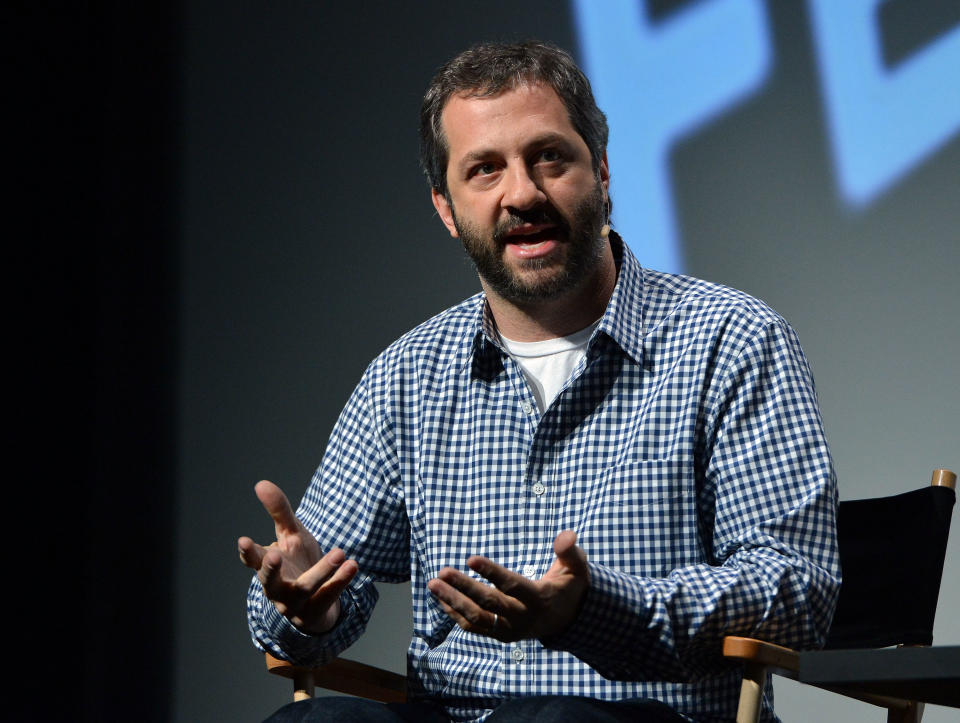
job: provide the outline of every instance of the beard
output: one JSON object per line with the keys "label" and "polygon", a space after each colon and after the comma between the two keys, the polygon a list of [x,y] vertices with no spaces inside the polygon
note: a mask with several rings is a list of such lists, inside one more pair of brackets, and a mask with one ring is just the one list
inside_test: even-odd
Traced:
{"label": "beard", "polygon": [[[547,203],[526,211],[511,211],[509,216],[497,223],[491,237],[469,222],[458,218],[454,211],[454,223],[464,247],[474,264],[480,277],[502,298],[515,303],[527,303],[552,299],[583,284],[600,265],[607,241],[599,232],[605,221],[605,205],[602,187],[598,181],[591,193],[584,197],[575,208],[569,221],[552,205]],[[560,241],[561,246],[567,245],[566,257],[561,268],[553,268],[557,262],[550,258],[521,259],[517,270],[507,265],[504,251],[508,232],[525,223],[555,225],[566,241]]]}

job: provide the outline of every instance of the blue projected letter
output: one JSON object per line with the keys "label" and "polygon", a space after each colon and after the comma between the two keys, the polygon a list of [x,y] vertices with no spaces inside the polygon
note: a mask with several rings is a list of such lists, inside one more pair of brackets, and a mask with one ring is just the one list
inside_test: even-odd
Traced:
{"label": "blue projected letter", "polygon": [[831,137],[840,185],[847,200],[855,205],[867,204],[945,142],[960,128],[960,28],[954,29],[891,70],[884,69],[877,9],[882,0],[811,0],[810,8]]}
{"label": "blue projected letter", "polygon": [[666,271],[683,271],[672,201],[668,153],[674,142],[756,90],[767,76],[771,56],[765,13],[760,0],[703,0],[677,12],[669,19],[652,25],[645,16],[638,0],[574,0],[583,63],[600,106],[607,114],[612,129],[609,150],[616,223],[643,264]]}

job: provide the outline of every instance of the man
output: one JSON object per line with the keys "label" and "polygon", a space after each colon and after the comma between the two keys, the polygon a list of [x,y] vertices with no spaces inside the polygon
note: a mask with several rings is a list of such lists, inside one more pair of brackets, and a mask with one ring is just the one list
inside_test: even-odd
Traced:
{"label": "man", "polygon": [[609,225],[607,127],[586,80],[567,54],[540,43],[476,46],[450,61],[431,82],[421,111],[421,154],[436,210],[452,237],[459,238],[477,266],[483,291],[403,336],[371,364],[348,402],[296,516],[277,486],[261,481],[255,492],[276,523],[277,543],[267,548],[241,537],[240,558],[257,572],[247,600],[251,631],[258,646],[299,663],[323,663],[360,636],[376,599],[374,581],[412,582],[414,634],[408,653],[412,705],[391,710],[377,704],[316,702],[288,705],[280,714],[345,717],[345,704],[361,719],[481,719],[694,720],[730,719],[735,715],[740,673],[718,654],[723,634],[750,634],[797,647],[818,646],[829,625],[840,581],[834,529],[837,491],[810,375],[794,333],[775,312],[742,292],[642,268]]}

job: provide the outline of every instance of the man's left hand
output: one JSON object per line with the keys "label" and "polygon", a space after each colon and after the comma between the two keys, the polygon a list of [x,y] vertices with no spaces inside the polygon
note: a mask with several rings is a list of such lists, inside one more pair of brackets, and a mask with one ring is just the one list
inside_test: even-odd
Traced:
{"label": "man's left hand", "polygon": [[500,565],[485,557],[473,556],[467,559],[467,566],[493,585],[489,585],[453,568],[445,567],[426,585],[449,616],[465,631],[492,637],[505,642],[534,638],[548,638],[564,632],[576,618],[583,596],[590,585],[586,554],[576,544],[576,533],[568,530],[560,533],[553,542],[556,558],[547,573],[538,580],[531,580]]}

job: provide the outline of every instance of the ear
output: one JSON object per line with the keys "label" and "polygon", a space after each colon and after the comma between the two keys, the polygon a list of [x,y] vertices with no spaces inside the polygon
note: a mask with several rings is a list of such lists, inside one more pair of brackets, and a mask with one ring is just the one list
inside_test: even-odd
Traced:
{"label": "ear", "polygon": [[453,238],[459,237],[454,221],[454,216],[452,207],[450,203],[442,193],[436,189],[431,189],[431,196],[433,204],[440,218]]}
{"label": "ear", "polygon": [[606,149],[604,149],[598,171],[599,178],[604,191],[605,201],[609,192],[609,181],[610,179],[609,168]]}

